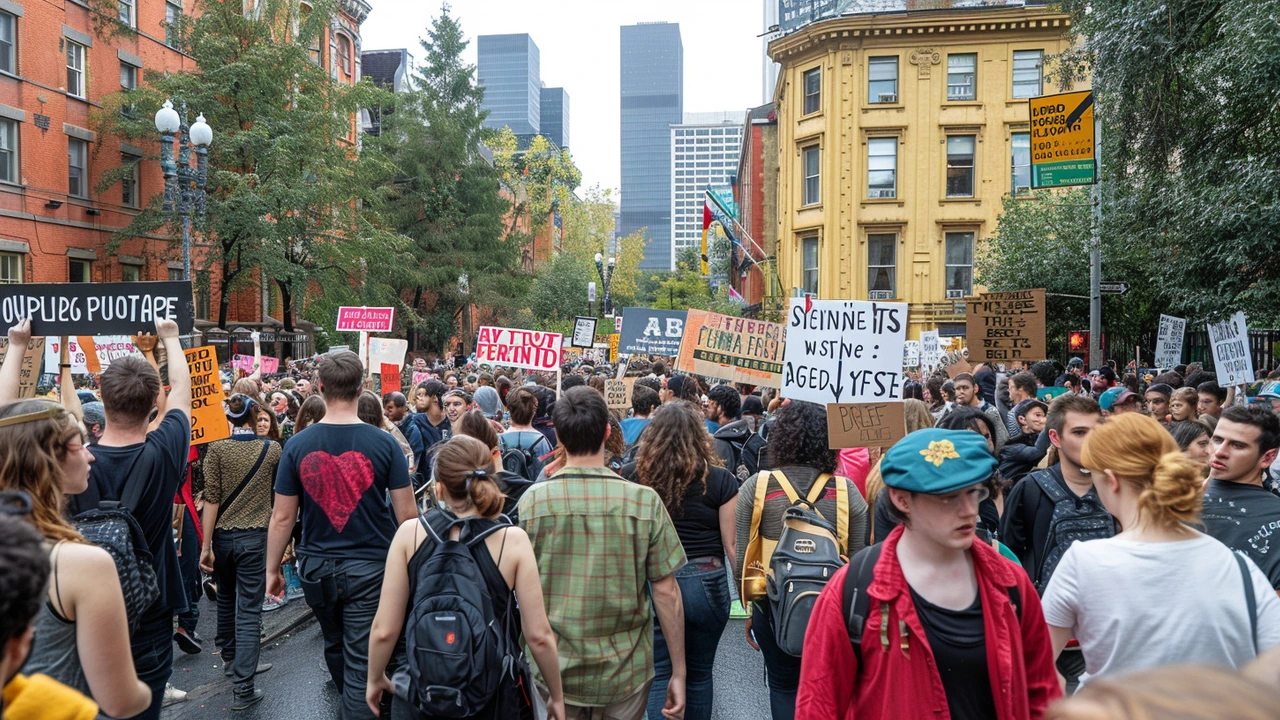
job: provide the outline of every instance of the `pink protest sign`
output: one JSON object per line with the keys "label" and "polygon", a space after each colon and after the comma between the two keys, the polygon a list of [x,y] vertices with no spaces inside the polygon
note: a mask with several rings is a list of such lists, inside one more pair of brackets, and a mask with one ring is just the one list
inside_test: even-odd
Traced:
{"label": "pink protest sign", "polygon": [[338,312],[336,330],[341,331],[390,332],[393,330],[395,307],[344,307],[339,308]]}
{"label": "pink protest sign", "polygon": [[480,328],[476,348],[477,362],[555,372],[559,363],[563,337],[560,333],[541,332],[485,326]]}
{"label": "pink protest sign", "polygon": [[[248,373],[253,373],[254,357],[249,355],[241,355],[237,354],[232,356],[232,368],[241,369]],[[260,361],[262,374],[267,375],[278,373],[279,368],[279,359],[271,357],[262,357]]]}

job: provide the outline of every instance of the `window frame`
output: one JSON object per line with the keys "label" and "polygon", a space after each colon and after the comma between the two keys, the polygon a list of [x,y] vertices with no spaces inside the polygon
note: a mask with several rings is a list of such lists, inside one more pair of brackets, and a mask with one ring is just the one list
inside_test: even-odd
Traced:
{"label": "window frame", "polygon": [[[969,102],[976,101],[976,74],[978,63],[978,55],[975,51],[971,53],[952,53],[947,55],[947,102]],[[952,80],[953,72],[951,64],[953,58],[972,58],[972,66],[967,70],[956,70],[953,74],[962,75],[969,75],[967,84],[968,90],[967,96],[953,96],[952,87],[963,87],[963,85],[953,84]]]}
{"label": "window frame", "polygon": [[[0,252],[0,284],[21,284],[25,282],[25,253]],[[16,263],[17,276],[16,279],[7,279],[5,276],[10,263]]]}
{"label": "window frame", "polygon": [[[71,197],[83,199],[89,199],[88,185],[89,177],[89,145],[87,141],[74,137],[68,136],[68,185],[67,194]],[[71,186],[73,169],[79,169],[78,187],[74,192]],[[82,151],[80,159],[83,163],[79,166],[74,164],[76,147]]]}
{"label": "window frame", "polygon": [[[1011,93],[1010,97],[1014,100],[1024,100],[1043,95],[1044,65],[1044,59],[1045,53],[1043,49],[1013,50],[1010,66]],[[1019,55],[1024,55],[1033,53],[1037,55],[1035,67],[1036,73],[1036,85],[1035,92],[1031,94],[1019,94],[1018,65]],[[1020,84],[1027,85],[1029,81],[1024,81]]]}
{"label": "window frame", "polygon": [[167,267],[167,277],[170,282],[183,281],[183,269],[179,268]]}
{"label": "window frame", "polygon": [[[0,183],[16,185],[21,185],[21,167],[20,163],[21,141],[20,123],[16,120],[8,118],[0,118],[0,161],[8,155],[8,162],[0,162],[0,171],[8,172],[11,176],[8,180],[0,176]],[[12,147],[3,147],[9,143]]]}
{"label": "window frame", "polygon": [[[885,288],[876,288],[876,272],[889,268],[887,275],[889,287],[887,289],[891,298],[897,298],[896,285],[898,234],[893,232],[876,232],[867,234],[866,239],[867,254],[866,258],[867,270],[867,282],[868,298],[871,292],[884,291]],[[887,264],[878,263],[872,264],[874,259],[878,259],[872,251],[873,245],[888,241],[891,252],[891,262]]]}
{"label": "window frame", "polygon": [[8,12],[0,11],[0,20],[7,19],[9,28],[9,36],[6,40],[0,33],[0,49],[7,43],[7,51],[0,53],[0,65],[7,62],[8,68],[0,67],[0,72],[14,75],[18,74],[16,49],[18,29],[18,16]]}
{"label": "window frame", "polygon": [[[816,66],[804,72],[802,76],[803,116],[811,115],[821,111],[822,79],[822,66]],[[816,78],[815,87],[810,88],[810,81]]]}
{"label": "window frame", "polygon": [[132,170],[121,177],[121,204],[126,207],[136,209],[140,208],[140,171],[141,159],[133,155],[122,153],[122,166],[132,163]]}
{"label": "window frame", "polygon": [[[75,283],[92,283],[92,269],[93,261],[79,258],[68,257],[68,282]],[[72,269],[79,265],[83,265],[83,275],[84,279],[75,279]]]}
{"label": "window frame", "polygon": [[[963,199],[976,197],[976,158],[977,134],[956,133],[946,135],[946,163],[945,167],[946,173],[944,187],[945,197],[949,199]],[[952,139],[968,138],[971,143],[968,165],[953,164],[951,147]],[[953,170],[961,170],[967,168],[969,192],[965,194],[953,193],[951,187]],[[956,155],[957,158],[964,157],[960,155]]]}
{"label": "window frame", "polygon": [[[140,282],[143,280],[142,273],[142,266],[130,263],[120,263],[121,273],[121,282]],[[127,276],[130,274],[136,275],[131,279]]]}
{"label": "window frame", "polygon": [[118,17],[120,22],[131,28],[136,28],[137,0],[117,0],[119,10]]}
{"label": "window frame", "polygon": [[[180,26],[185,10],[181,4],[166,0],[165,5],[165,33],[164,44],[171,48],[178,48],[180,41]],[[176,11],[171,18],[171,10]]]}
{"label": "window frame", "polygon": [[[900,83],[901,79],[900,66],[900,58],[896,55],[882,56],[867,57],[867,85],[868,89],[867,100],[868,105],[885,104],[897,104],[900,100]],[[891,62],[893,69],[893,80],[873,79],[873,66],[888,67]],[[892,93],[895,98],[894,103],[881,102],[879,96],[887,93],[883,90],[872,91],[878,84],[887,83],[892,81]]]}
{"label": "window frame", "polygon": [[[348,36],[343,33],[337,33],[337,61],[338,65],[345,74],[350,77],[354,77],[353,66],[354,43]],[[346,53],[343,52],[344,46],[345,42]]]}
{"label": "window frame", "polygon": [[[867,142],[867,199],[875,200],[880,199],[896,199],[898,146],[899,138],[895,136],[889,137],[880,136],[878,137],[868,137]],[[872,157],[885,157],[884,153],[873,155],[872,150],[874,146],[882,146],[887,143],[892,149],[892,167],[889,171],[893,177],[892,186],[889,190],[891,195],[873,195],[872,172],[887,172],[882,168],[872,168]],[[883,192],[884,188],[877,188],[877,192]]]}
{"label": "window frame", "polygon": [[[122,60],[120,63],[120,71],[121,85],[122,89],[136,89],[138,85],[138,77],[140,68],[132,64]],[[130,79],[131,84],[125,84],[126,76]]]}
{"label": "window frame", "polygon": [[[1025,194],[1030,194],[1032,187],[1031,179],[1032,175],[1031,164],[1030,131],[1026,132],[1014,132],[1010,133],[1011,159],[1010,193],[1015,197],[1019,195],[1018,188],[1023,187],[1027,189]],[[1025,144],[1021,149],[1025,150],[1025,164],[1018,164],[1019,138],[1025,139]],[[1020,169],[1024,169],[1026,183],[1021,185],[1017,182]]]}
{"label": "window frame", "polygon": [[[976,230],[951,230],[944,232],[943,242],[944,278],[944,290],[948,293],[957,289],[962,291],[962,297],[970,297],[973,293],[973,272],[977,235]],[[951,263],[951,244],[953,239],[959,241],[967,242],[967,263]],[[952,268],[967,268],[967,283],[964,287],[952,288]]]}
{"label": "window frame", "polygon": [[[822,194],[821,171],[822,153],[820,144],[811,144],[801,148],[801,207],[808,208],[822,205]],[[816,171],[813,175],[809,175],[809,159],[811,151],[816,159]],[[810,181],[817,183],[811,194]]]}
{"label": "window frame", "polygon": [[[87,54],[87,47],[67,38],[62,38],[65,44],[66,70],[66,91],[67,95],[81,99],[87,99],[87,76],[86,72]],[[77,54],[78,56],[78,67],[72,64]],[[74,90],[72,86],[73,73],[75,78]],[[78,53],[74,51],[78,49]]]}
{"label": "window frame", "polygon": [[[818,236],[812,235],[801,238],[801,288],[804,293],[818,295],[820,276],[820,240]],[[812,259],[812,266],[810,262],[810,255]]]}

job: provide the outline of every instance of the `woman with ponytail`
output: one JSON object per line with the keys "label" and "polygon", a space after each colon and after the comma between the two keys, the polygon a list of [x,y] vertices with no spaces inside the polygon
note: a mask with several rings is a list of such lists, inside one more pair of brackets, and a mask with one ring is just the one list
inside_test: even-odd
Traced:
{"label": "woman with ponytail", "polygon": [[[471,550],[493,602],[494,616],[500,624],[514,628],[510,641],[518,648],[521,633],[541,672],[550,692],[548,720],[564,720],[565,710],[556,639],[546,615],[539,573],[529,536],[520,528],[500,520],[506,497],[495,481],[498,470],[491,447],[472,437],[459,434],[440,446],[434,457],[434,475],[439,499],[437,507],[400,527],[389,551],[379,607],[370,633],[367,702],[377,716],[382,692],[392,693],[392,682],[385,673],[398,640],[402,637],[407,613],[415,598],[415,581],[419,570],[436,549],[423,523],[442,529],[455,520],[466,519],[469,533],[482,533],[501,522],[504,527],[491,533]],[[505,680],[500,691],[476,718],[533,718],[532,708],[525,705],[522,696],[533,691],[528,685],[523,690]],[[421,720],[423,716],[397,696],[392,705],[392,718]],[[454,526],[449,532],[451,540],[457,540],[463,528]],[[505,617],[511,612],[519,612],[517,621],[505,625]]]}
{"label": "woman with ponytail", "polygon": [[1087,672],[1081,681],[1169,664],[1202,664],[1238,669],[1271,646],[1280,645],[1280,599],[1253,560],[1236,554],[1219,541],[1194,529],[1202,508],[1203,484],[1201,466],[1186,457],[1170,434],[1156,420],[1136,412],[1114,417],[1091,432],[1084,442],[1081,459],[1105,508],[1119,521],[1123,531],[1111,538],[1072,543],[1062,558],[1043,596],[1043,606],[1056,656],[1073,637],[1081,644]]}

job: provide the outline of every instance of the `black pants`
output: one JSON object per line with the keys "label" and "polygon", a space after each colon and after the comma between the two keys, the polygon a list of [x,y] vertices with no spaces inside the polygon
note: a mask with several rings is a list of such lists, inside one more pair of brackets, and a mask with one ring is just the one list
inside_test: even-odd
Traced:
{"label": "black pants", "polygon": [[200,539],[196,527],[196,521],[188,508],[184,513],[183,527],[180,546],[179,565],[188,606],[187,611],[177,615],[177,626],[193,634],[196,630],[199,618],[199,602],[201,595],[201,576],[199,567]]}
{"label": "black pants", "polygon": [[149,614],[141,620],[139,626],[130,636],[131,650],[138,679],[152,690],[152,701],[149,708],[136,716],[134,720],[159,720],[165,687],[172,674],[173,648],[173,611],[164,609]]}
{"label": "black pants", "polygon": [[219,586],[216,644],[220,649],[223,662],[230,665],[237,692],[243,694],[251,691],[260,653],[260,621],[265,592],[265,559],[267,531],[263,529],[215,530],[212,541],[215,575]]}

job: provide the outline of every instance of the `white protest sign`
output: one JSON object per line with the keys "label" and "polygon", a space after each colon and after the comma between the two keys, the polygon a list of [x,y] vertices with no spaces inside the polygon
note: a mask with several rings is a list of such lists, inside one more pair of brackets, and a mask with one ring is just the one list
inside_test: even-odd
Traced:
{"label": "white protest sign", "polygon": [[590,348],[594,343],[597,321],[596,317],[576,316],[570,345],[571,347]]}
{"label": "white protest sign", "polygon": [[[143,357],[127,335],[110,335],[108,336],[93,336],[96,352],[100,365],[100,369],[104,370],[115,360],[129,356]],[[86,353],[80,346],[77,337],[73,336],[67,341],[72,374],[80,375],[88,374]],[[60,337],[45,337],[44,373],[59,374],[60,349]]]}
{"label": "white protest sign", "polygon": [[911,368],[919,367],[921,363],[921,341],[905,341],[904,345],[903,366]]}
{"label": "white protest sign", "polygon": [[1212,349],[1216,374],[1219,385],[1224,388],[1254,382],[1254,371],[1245,316],[1243,312],[1237,312],[1225,321],[1207,324],[1208,334]]}
{"label": "white protest sign", "polygon": [[782,395],[787,398],[820,404],[882,402],[902,399],[902,368],[908,307],[906,303],[892,303],[792,298],[788,310],[783,360]]}
{"label": "white protest sign", "polygon": [[926,331],[921,333],[921,361],[924,368],[931,370],[938,365],[941,355],[938,330]]}
{"label": "white protest sign", "polygon": [[1162,369],[1169,369],[1181,364],[1182,350],[1186,326],[1186,319],[1161,314],[1159,323],[1154,363],[1155,367]]}
{"label": "white protest sign", "polygon": [[399,368],[403,366],[408,344],[406,339],[378,338],[369,338],[369,367],[376,369],[380,368],[382,364],[394,364]]}
{"label": "white protest sign", "polygon": [[547,371],[554,371],[558,369],[563,336],[559,333],[542,332],[487,326],[479,328],[476,350],[477,362]]}

